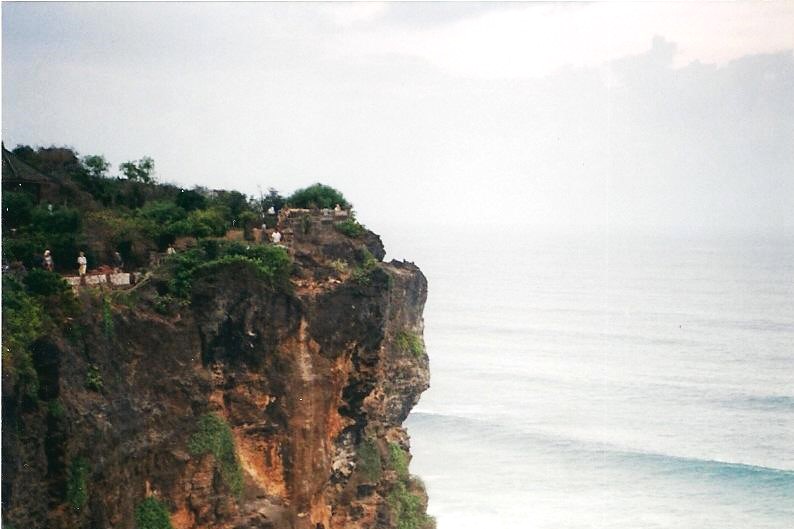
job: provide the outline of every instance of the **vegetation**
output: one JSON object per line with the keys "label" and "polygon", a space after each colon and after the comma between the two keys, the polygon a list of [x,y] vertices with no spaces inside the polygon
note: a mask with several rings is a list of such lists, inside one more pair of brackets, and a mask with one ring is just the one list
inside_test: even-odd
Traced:
{"label": "vegetation", "polygon": [[340,273],[347,273],[349,270],[349,265],[346,260],[340,259],[336,259],[330,262],[330,266],[335,270]]}
{"label": "vegetation", "polygon": [[366,230],[364,226],[360,224],[354,219],[349,219],[335,224],[336,230],[350,238],[356,238],[360,237],[364,234]]}
{"label": "vegetation", "polygon": [[405,353],[409,353],[418,358],[423,354],[424,350],[421,338],[418,334],[408,331],[401,331],[397,333],[395,340],[398,348]]}
{"label": "vegetation", "polygon": [[120,164],[121,176],[108,176],[109,164],[101,155],[91,155],[80,158],[70,149],[20,146],[12,151],[19,159],[44,174],[55,177],[57,187],[39,199],[31,188],[2,194],[4,228],[3,253],[6,263],[21,262],[27,268],[41,268],[42,255],[45,249],[51,250],[56,270],[75,272],[78,252],[85,251],[90,268],[112,262],[113,251],[120,251],[127,267],[146,266],[151,251],[163,251],[179,237],[221,237],[232,227],[241,228],[250,236],[252,227],[261,225],[262,212],[272,205],[277,209],[284,205],[284,199],[274,190],[257,201],[235,191],[210,191],[204,188],[184,189],[168,184],[153,183],[154,161],[148,157]]}
{"label": "vegetation", "polygon": [[73,459],[69,467],[67,479],[66,498],[68,502],[74,510],[79,510],[86,505],[88,498],[87,481],[89,469],[87,462],[84,457],[78,457]]}
{"label": "vegetation", "polygon": [[121,172],[128,180],[139,181],[146,183],[153,182],[154,160],[147,156],[138,161],[130,161],[120,164],[119,169]]}
{"label": "vegetation", "polygon": [[87,388],[93,391],[100,392],[103,388],[103,381],[101,373],[97,365],[94,364],[90,364],[87,370],[86,375],[85,384]]}
{"label": "vegetation", "polygon": [[378,261],[366,248],[361,251],[361,264],[352,272],[352,279],[360,285],[367,286],[371,284],[371,274],[377,267]]}
{"label": "vegetation", "polygon": [[274,289],[288,289],[288,279],[292,269],[291,261],[285,249],[281,247],[269,245],[259,245],[247,246],[238,242],[223,241],[208,239],[200,242],[196,248],[170,256],[164,265],[165,273],[169,279],[168,284],[169,294],[184,299],[189,298],[192,285],[197,276],[217,273],[220,268],[233,265],[244,266],[252,270],[258,278]]}
{"label": "vegetation", "polygon": [[36,400],[38,393],[38,377],[33,364],[30,348],[34,341],[42,335],[44,326],[43,321],[45,316],[41,301],[28,293],[20,283],[4,275],[3,279],[2,308],[2,339],[3,353],[2,364],[3,374],[15,379],[20,393],[32,400]]}
{"label": "vegetation", "polygon": [[403,480],[407,480],[409,476],[408,467],[409,461],[407,452],[401,448],[399,444],[391,442],[389,444],[389,464],[390,468],[396,471],[399,478]]}
{"label": "vegetation", "polygon": [[114,335],[114,325],[112,313],[112,307],[109,296],[103,296],[102,303],[102,316],[103,328],[105,336],[109,338]]}
{"label": "vegetation", "polygon": [[83,164],[91,177],[98,178],[103,178],[107,176],[107,172],[110,167],[110,163],[101,155],[88,155],[83,158]]}
{"label": "vegetation", "polygon": [[33,269],[25,275],[23,281],[29,292],[34,295],[41,296],[48,296],[59,295],[68,292],[70,288],[64,279],[58,274],[41,269]]}
{"label": "vegetation", "polygon": [[318,183],[311,186],[296,191],[285,200],[289,206],[297,208],[333,208],[337,205],[346,209],[352,206],[339,191],[329,186]]}
{"label": "vegetation", "polygon": [[170,521],[170,514],[166,505],[162,502],[153,497],[148,497],[136,507],[135,512],[136,529],[172,529],[172,525]]}
{"label": "vegetation", "polygon": [[189,441],[189,451],[195,455],[212,454],[219,468],[222,479],[233,494],[239,497],[242,492],[243,484],[243,474],[235,450],[234,438],[230,427],[223,419],[213,414],[207,414],[199,418],[196,432]]}
{"label": "vegetation", "polygon": [[393,488],[387,497],[387,502],[390,508],[394,524],[397,529],[428,529],[435,526],[433,518],[427,515],[424,511],[421,498],[409,491],[404,481],[399,481]]}
{"label": "vegetation", "polygon": [[358,448],[357,457],[358,455],[358,467],[361,474],[368,482],[376,482],[381,479],[382,471],[382,461],[378,447],[374,440],[369,438],[362,441]]}
{"label": "vegetation", "polygon": [[65,410],[62,404],[59,399],[55,399],[48,402],[47,407],[48,411],[48,415],[53,418],[58,419],[63,418],[65,414]]}

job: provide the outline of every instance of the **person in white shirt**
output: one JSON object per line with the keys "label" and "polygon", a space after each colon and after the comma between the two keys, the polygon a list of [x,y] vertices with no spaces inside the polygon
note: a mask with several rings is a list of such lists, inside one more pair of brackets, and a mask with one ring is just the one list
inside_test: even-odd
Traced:
{"label": "person in white shirt", "polygon": [[280,232],[277,230],[271,234],[271,239],[274,244],[279,244],[281,240],[282,236]]}
{"label": "person in white shirt", "polygon": [[87,269],[87,259],[85,256],[84,252],[81,251],[77,259],[78,267],[78,273],[81,278],[86,275]]}

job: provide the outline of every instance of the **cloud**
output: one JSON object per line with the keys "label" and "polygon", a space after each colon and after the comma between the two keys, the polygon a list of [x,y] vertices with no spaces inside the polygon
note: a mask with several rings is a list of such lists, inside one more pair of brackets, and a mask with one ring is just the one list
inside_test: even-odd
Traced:
{"label": "cloud", "polygon": [[720,65],[745,55],[777,52],[794,48],[794,4],[790,2],[746,3],[662,3],[613,3],[512,5],[509,9],[491,11],[436,27],[385,32],[380,27],[351,36],[348,43],[350,53],[371,54],[399,54],[420,57],[447,72],[468,77],[505,78],[537,77],[550,74],[567,67],[594,67],[628,55],[635,55],[648,50],[649,36],[658,35],[679,44],[673,62],[676,68],[696,61]]}

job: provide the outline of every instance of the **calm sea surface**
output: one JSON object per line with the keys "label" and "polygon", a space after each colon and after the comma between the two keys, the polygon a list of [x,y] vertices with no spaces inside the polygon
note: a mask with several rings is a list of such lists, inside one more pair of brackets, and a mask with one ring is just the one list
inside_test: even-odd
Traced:
{"label": "calm sea surface", "polygon": [[432,385],[406,422],[412,438],[412,471],[426,481],[439,529],[592,528],[791,529],[794,525],[794,239],[738,237],[644,237],[609,234],[545,237],[513,229],[481,234],[445,230],[436,234],[396,227],[382,232],[390,257],[411,257],[430,280],[425,337],[431,361]]}

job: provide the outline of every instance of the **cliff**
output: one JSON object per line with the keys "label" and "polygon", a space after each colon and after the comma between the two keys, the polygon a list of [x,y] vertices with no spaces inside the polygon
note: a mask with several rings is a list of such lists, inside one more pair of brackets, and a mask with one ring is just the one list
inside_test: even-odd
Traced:
{"label": "cliff", "polygon": [[277,287],[243,259],[228,259],[191,276],[189,293],[182,299],[172,295],[175,275],[164,265],[131,291],[81,288],[75,313],[30,346],[38,383],[36,395],[25,395],[8,379],[3,386],[3,519],[6,526],[18,528],[163,528],[285,528],[308,529],[363,528],[420,528],[433,525],[425,513],[427,499],[421,482],[408,474],[409,439],[401,424],[429,384],[428,359],[421,339],[427,283],[421,271],[410,262],[381,262],[385,253],[378,237],[370,232],[348,237],[325,220],[303,215],[288,245],[291,267],[287,284]]}

